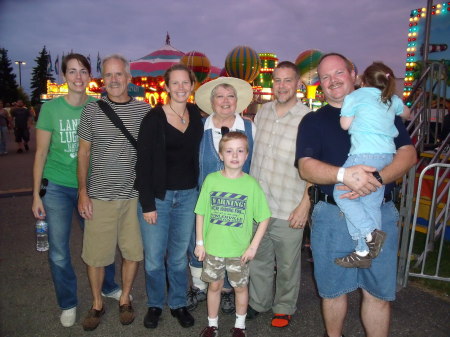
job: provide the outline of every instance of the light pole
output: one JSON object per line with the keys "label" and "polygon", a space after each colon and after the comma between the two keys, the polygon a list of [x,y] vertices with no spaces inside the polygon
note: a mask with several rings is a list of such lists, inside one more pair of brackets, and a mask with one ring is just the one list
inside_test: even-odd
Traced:
{"label": "light pole", "polygon": [[19,68],[19,86],[22,87],[21,84],[21,67],[22,63],[24,65],[27,63],[24,61],[19,60],[14,62],[16,63],[14,64],[18,64]]}

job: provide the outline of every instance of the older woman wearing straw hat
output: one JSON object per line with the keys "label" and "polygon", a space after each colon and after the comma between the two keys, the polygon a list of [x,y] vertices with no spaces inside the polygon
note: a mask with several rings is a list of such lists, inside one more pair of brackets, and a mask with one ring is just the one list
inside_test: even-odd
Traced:
{"label": "older woman wearing straw hat", "polygon": [[[202,85],[196,92],[195,100],[200,109],[210,115],[204,121],[204,134],[200,145],[199,162],[200,167],[199,174],[199,186],[201,186],[206,176],[210,173],[223,169],[223,162],[219,159],[218,148],[219,142],[223,135],[231,131],[238,131],[246,134],[249,144],[249,155],[243,168],[244,172],[249,173],[255,132],[255,126],[250,120],[244,119],[239,115],[248,107],[253,98],[253,91],[250,84],[240,79],[231,77],[220,77]],[[188,292],[188,308],[192,310],[196,308],[198,301],[206,300],[206,284],[200,280],[202,265],[193,254],[195,246],[195,231],[193,232],[189,249],[190,259],[190,268],[193,282],[193,286]],[[226,279],[221,301],[221,309],[223,313],[232,314],[235,310],[232,288]]]}

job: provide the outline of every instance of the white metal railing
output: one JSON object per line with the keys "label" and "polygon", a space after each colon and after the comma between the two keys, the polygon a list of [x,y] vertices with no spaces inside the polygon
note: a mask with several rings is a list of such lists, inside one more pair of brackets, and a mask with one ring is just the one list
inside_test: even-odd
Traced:
{"label": "white metal railing", "polygon": [[[440,268],[443,256],[445,232],[446,228],[450,223],[449,211],[450,207],[450,180],[448,176],[450,172],[450,164],[439,163],[435,163],[427,166],[421,173],[419,178],[415,206],[410,239],[403,286],[406,286],[409,276],[431,279],[450,282],[450,276],[443,276],[440,273]],[[428,220],[428,227],[426,231],[426,237],[422,252],[417,256],[414,268],[420,268],[420,272],[410,272],[410,266],[412,261],[413,253],[414,240],[421,198],[422,188],[424,178],[426,174],[434,169],[434,175],[433,192],[431,198],[431,202],[427,216]],[[426,270],[428,253],[437,250],[437,258],[435,267],[433,273],[427,273]],[[444,205],[439,211],[438,205]],[[448,251],[446,258],[449,258]]]}
{"label": "white metal railing", "polygon": [[[417,218],[417,210],[413,209],[414,200],[419,201],[419,194],[415,192],[417,170],[430,164],[449,163],[450,152],[448,148],[450,143],[450,134],[441,138],[442,122],[446,109],[443,98],[447,96],[447,67],[441,62],[429,62],[413,89],[408,100],[411,104],[412,117],[407,128],[414,142],[415,147],[418,153],[422,153],[427,150],[427,157],[421,155],[418,162],[403,178],[401,188],[401,196],[399,208],[400,216],[399,256],[398,263],[397,284],[399,288],[406,286],[409,269],[409,262],[411,258],[409,248],[413,238],[413,231],[411,227],[413,217]],[[429,223],[430,228],[435,228],[433,222],[436,218],[430,218]]]}

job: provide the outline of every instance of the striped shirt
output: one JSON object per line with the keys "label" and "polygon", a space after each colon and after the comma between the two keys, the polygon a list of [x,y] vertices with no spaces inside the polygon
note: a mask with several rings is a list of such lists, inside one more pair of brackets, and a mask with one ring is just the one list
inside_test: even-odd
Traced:
{"label": "striped shirt", "polygon": [[273,217],[278,219],[287,220],[290,214],[299,204],[303,196],[306,184],[299,176],[298,171],[294,165],[295,160],[296,142],[298,127],[301,120],[310,110],[300,102],[293,107],[282,117],[278,117],[275,107],[275,101],[264,104],[257,113],[254,121],[257,129],[253,152],[250,174],[258,181],[265,193]]}
{"label": "striped shirt", "polygon": [[[80,118],[80,123],[78,129],[78,134],[79,138],[91,143],[90,170],[87,185],[87,189],[89,197],[96,199],[106,200],[129,199],[138,197],[138,192],[133,188],[135,176],[136,150],[118,128],[116,128],[105,114],[100,108],[98,104],[94,102],[89,104],[84,108]],[[104,97],[105,101],[111,106],[122,121],[128,131],[137,139],[140,126],[142,119],[151,109],[150,105],[133,99],[126,103],[115,103]]]}

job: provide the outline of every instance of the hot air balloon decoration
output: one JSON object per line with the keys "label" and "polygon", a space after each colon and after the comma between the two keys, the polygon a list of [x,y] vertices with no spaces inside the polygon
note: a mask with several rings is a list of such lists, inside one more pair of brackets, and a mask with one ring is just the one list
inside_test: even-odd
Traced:
{"label": "hot air balloon decoration", "polygon": [[239,78],[246,81],[250,83],[258,76],[261,66],[261,62],[259,56],[256,51],[251,48],[247,46],[237,46],[229,52],[226,58],[225,63],[225,67],[226,71],[230,77],[234,77]]}
{"label": "hot air balloon decoration", "polygon": [[306,98],[310,99],[310,103],[315,98],[316,90],[320,82],[317,70],[318,64],[322,56],[322,52],[318,50],[310,49],[312,50],[307,50],[299,54],[295,62],[299,70],[300,74],[300,78],[306,87],[307,91]]}
{"label": "hot air balloon decoration", "polygon": [[193,71],[196,77],[197,83],[200,84],[207,79],[210,72],[211,66],[210,60],[208,59],[206,55],[200,52],[196,51],[187,52],[181,59],[180,62],[185,65]]}

